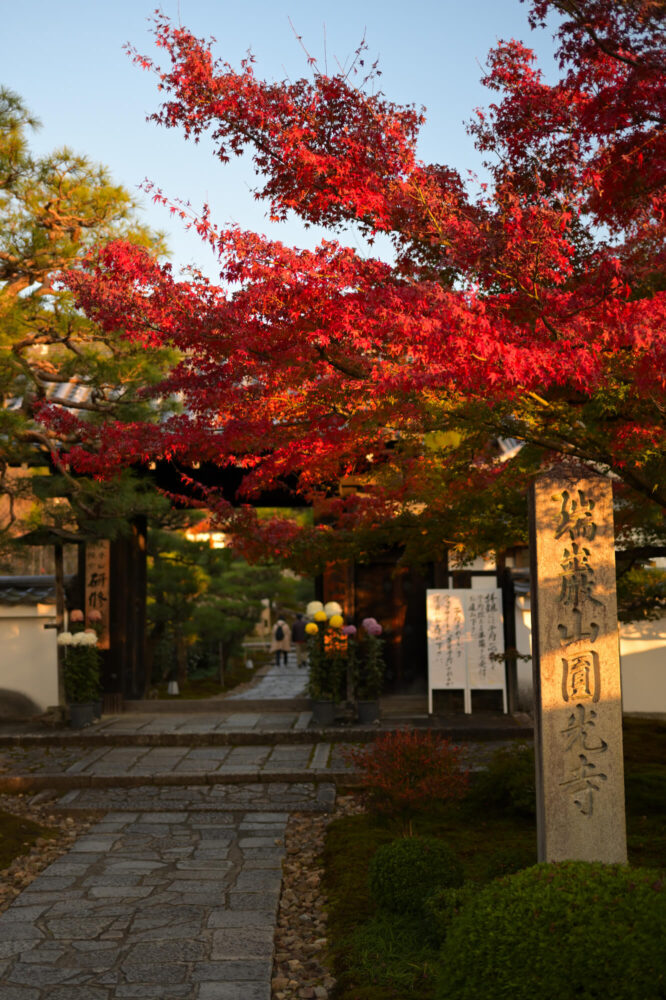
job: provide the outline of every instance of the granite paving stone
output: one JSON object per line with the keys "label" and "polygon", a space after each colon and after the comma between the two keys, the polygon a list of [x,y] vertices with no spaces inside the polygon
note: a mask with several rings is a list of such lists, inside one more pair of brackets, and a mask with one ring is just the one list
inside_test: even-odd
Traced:
{"label": "granite paving stone", "polygon": [[211,962],[194,962],[190,975],[196,981],[203,981],[221,983],[229,981],[240,981],[259,982],[270,980],[272,961],[268,959],[256,959],[234,960]]}
{"label": "granite paving stone", "polygon": [[197,1000],[270,1000],[271,992],[270,984],[258,983],[236,982],[209,983],[203,982]]}
{"label": "granite paving stone", "polygon": [[272,926],[263,928],[255,927],[254,923],[249,926],[220,930],[213,934],[213,941],[210,959],[241,960],[249,958],[270,959],[273,953],[273,944],[274,930]]}
{"label": "granite paving stone", "polygon": [[298,667],[296,653],[290,650],[286,664],[275,665],[258,681],[244,691],[228,696],[226,700],[239,702],[256,699],[287,699],[300,697],[304,695],[308,677],[307,669]]}
{"label": "granite paving stone", "polygon": [[188,758],[194,759],[201,758],[222,761],[228,756],[232,748],[228,746],[210,746],[206,747],[195,747],[187,751]]}
{"label": "granite paving stone", "polygon": [[316,769],[328,768],[331,754],[331,743],[321,742],[314,746],[311,758],[309,764],[310,768]]}
{"label": "granite paving stone", "polygon": [[[251,997],[269,996],[274,926],[281,879],[282,844],[288,813],[264,808],[255,815],[246,809],[202,813],[186,809],[119,810],[114,807],[102,821],[75,842],[69,853],[53,862],[0,916],[0,958],[6,965],[0,999],[51,1000],[59,991],[64,1000],[176,997],[193,1000],[224,994]],[[242,845],[247,829],[270,829],[270,837],[249,838],[269,842],[275,865],[265,870],[248,869]],[[100,832],[105,823],[115,825],[113,835]],[[252,792],[235,799],[252,799]]]}

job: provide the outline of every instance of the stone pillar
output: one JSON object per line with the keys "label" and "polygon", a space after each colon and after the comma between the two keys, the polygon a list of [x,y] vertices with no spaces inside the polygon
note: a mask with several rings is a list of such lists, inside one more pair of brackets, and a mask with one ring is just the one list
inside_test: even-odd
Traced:
{"label": "stone pillar", "polygon": [[540,861],[580,860],[620,863],[627,862],[622,741],[622,713],[616,595],[612,490],[609,480],[597,476],[575,477],[567,470],[557,469],[540,478],[533,487],[531,501],[532,617],[537,785],[538,856]]}

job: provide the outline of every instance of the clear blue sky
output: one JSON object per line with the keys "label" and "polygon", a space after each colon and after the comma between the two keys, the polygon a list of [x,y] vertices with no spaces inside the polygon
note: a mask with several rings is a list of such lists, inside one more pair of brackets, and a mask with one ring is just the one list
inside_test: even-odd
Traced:
{"label": "clear blue sky", "polygon": [[[321,233],[303,231],[296,221],[271,227],[262,204],[252,198],[253,176],[246,160],[224,167],[211,156],[209,147],[185,142],[178,130],[165,130],[145,120],[160,105],[155,76],[136,67],[122,49],[130,41],[140,52],[156,56],[148,21],[156,4],[143,0],[3,0],[0,45],[0,82],[19,93],[43,123],[31,146],[41,154],[64,144],[109,167],[114,178],[134,192],[146,176],[170,196],[188,199],[196,207],[208,200],[217,223],[233,222],[300,246],[312,245]],[[525,6],[517,0],[340,0],[336,4],[315,0],[225,0],[164,0],[161,10],[202,37],[216,36],[215,54],[236,66],[249,47],[256,54],[256,74],[273,79],[307,76],[306,60],[289,23],[290,19],[309,50],[323,65],[326,50],[329,69],[349,60],[365,32],[370,60],[379,55],[382,91],[394,102],[426,105],[428,120],[421,137],[420,154],[424,160],[447,163],[463,171],[480,168],[479,158],[463,126],[475,107],[488,103],[490,96],[479,84],[486,52],[500,38],[518,37],[535,48],[545,69],[552,72],[552,31],[529,31]],[[200,242],[142,196],[147,222],[167,232],[173,264],[178,268],[194,261],[212,276],[214,264]]]}

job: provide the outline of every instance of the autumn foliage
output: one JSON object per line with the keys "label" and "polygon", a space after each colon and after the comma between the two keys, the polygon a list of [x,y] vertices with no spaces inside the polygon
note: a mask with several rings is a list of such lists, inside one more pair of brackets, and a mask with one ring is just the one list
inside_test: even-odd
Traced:
{"label": "autumn foliage", "polygon": [[[613,473],[624,512],[639,506],[639,517],[658,533],[666,500],[664,409],[666,405],[666,299],[664,273],[666,115],[663,4],[655,0],[531,0],[529,17],[536,28],[549,13],[558,13],[559,80],[547,83],[528,48],[514,40],[499,43],[489,56],[485,82],[495,99],[469,126],[487,162],[487,182],[464,181],[451,167],[421,162],[416,151],[422,113],[393,104],[374,88],[374,75],[322,74],[314,64],[311,77],[294,83],[261,81],[250,57],[237,69],[214,59],[210,45],[158,15],[154,33],[168,63],[163,69],[135,53],[135,60],[158,75],[163,102],[154,120],[195,140],[207,133],[221,162],[249,151],[270,216],[280,221],[293,212],[305,222],[329,226],[332,238],[307,251],[231,226],[217,226],[205,208],[196,217],[178,203],[171,205],[220,257],[220,284],[196,276],[179,281],[146,251],[118,240],[97,251],[86,268],[66,278],[84,312],[106,329],[124,328],[132,341],[177,347],[183,359],[155,392],[180,395],[184,411],[159,425],[116,423],[106,428],[102,453],[93,437],[70,457],[83,471],[107,471],[138,459],[166,456],[186,466],[203,461],[245,468],[244,497],[281,485],[318,504],[320,517],[302,547],[310,557],[334,543],[329,525],[364,527],[381,535],[399,527],[402,540],[435,549],[477,534],[479,547],[488,544],[488,523],[507,542],[517,535],[525,511],[511,499],[546,460],[566,460]],[[254,546],[292,553],[303,533],[276,523],[259,527],[248,509],[236,512],[211,495],[207,501]],[[394,245],[391,262],[364,255],[344,244],[350,228],[371,240],[385,233]],[[507,439],[525,446],[500,463],[493,442]],[[483,496],[494,513],[475,520],[468,512]],[[331,487],[345,478],[362,486],[344,497]]]}
{"label": "autumn foliage", "polygon": [[437,804],[462,799],[468,787],[468,774],[462,767],[460,747],[452,744],[445,738],[429,731],[403,729],[380,736],[371,744],[346,750],[346,758],[358,771],[362,785],[368,792],[370,806],[374,811],[401,818],[405,825],[410,824],[414,813]]}

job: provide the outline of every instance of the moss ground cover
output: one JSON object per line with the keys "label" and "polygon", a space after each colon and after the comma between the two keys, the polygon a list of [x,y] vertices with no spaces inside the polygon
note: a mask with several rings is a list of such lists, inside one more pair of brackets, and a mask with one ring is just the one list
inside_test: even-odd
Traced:
{"label": "moss ground cover", "polygon": [[[436,921],[418,914],[393,913],[377,904],[370,891],[368,874],[375,851],[401,834],[401,822],[366,814],[341,819],[330,826],[324,853],[325,887],[329,902],[329,938],[333,970],[338,980],[334,1000],[434,1000],[439,991],[441,937],[432,931]],[[419,836],[439,838],[453,850],[463,866],[466,882],[485,886],[501,876],[517,872],[536,864],[536,822],[525,805],[530,793],[516,785],[515,770],[522,770],[524,783],[534,782],[529,768],[521,760],[514,769],[502,758],[497,765],[497,774],[506,774],[506,794],[495,788],[494,802],[472,789],[466,800],[433,807],[413,815],[413,829]],[[666,724],[627,718],[624,729],[628,838],[630,865],[666,868]]]}
{"label": "moss ground cover", "polygon": [[29,852],[39,838],[50,838],[56,836],[57,832],[26,819],[0,810],[0,870],[7,868],[16,858]]}
{"label": "moss ground cover", "polygon": [[666,867],[666,722],[655,722],[643,719],[627,719],[624,725],[625,786],[626,794],[628,851],[630,864],[655,867]]}

